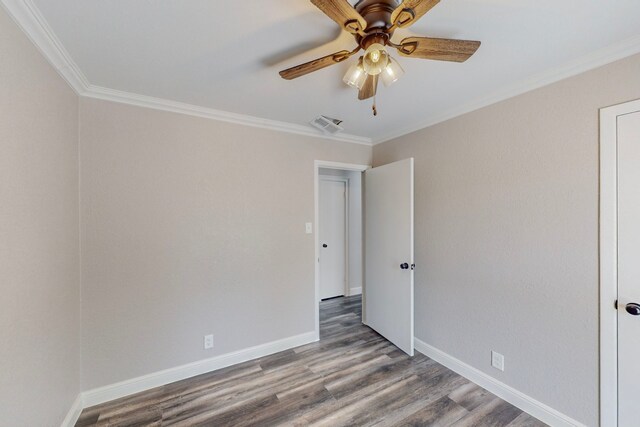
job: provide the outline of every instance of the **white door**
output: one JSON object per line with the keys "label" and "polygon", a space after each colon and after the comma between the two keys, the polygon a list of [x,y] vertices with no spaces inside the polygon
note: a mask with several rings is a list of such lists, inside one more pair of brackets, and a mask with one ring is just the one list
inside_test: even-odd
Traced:
{"label": "white door", "polygon": [[322,299],[345,295],[346,275],[346,186],[344,181],[323,180],[319,181],[319,213],[320,273],[320,298]]}
{"label": "white door", "polygon": [[640,423],[640,240],[640,111],[618,117],[618,413],[619,427],[637,427]]}
{"label": "white door", "polygon": [[414,307],[413,254],[414,163],[412,158],[367,170],[365,175],[365,318],[368,325],[409,355],[414,355]]}

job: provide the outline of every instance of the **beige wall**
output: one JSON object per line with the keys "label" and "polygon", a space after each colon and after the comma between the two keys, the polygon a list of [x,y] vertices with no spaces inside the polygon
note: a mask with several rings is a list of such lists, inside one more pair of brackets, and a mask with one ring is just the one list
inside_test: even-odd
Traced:
{"label": "beige wall", "polygon": [[[313,160],[370,163],[369,147],[326,141],[89,99],[79,100],[0,8],[0,263],[2,294],[0,301],[0,425],[59,425],[81,388],[85,390],[313,330],[313,236],[304,234],[304,222],[313,221]],[[416,331],[419,338],[589,426],[597,424],[598,365],[598,108],[640,97],[640,56],[636,56],[380,145],[372,150],[376,165],[412,156],[416,159]],[[83,249],[82,346],[80,342],[79,239]],[[507,357],[504,374],[489,367],[491,349]],[[204,351],[201,337],[213,332],[216,349]],[[84,361],[79,381],[80,353]]]}
{"label": "beige wall", "polygon": [[[305,234],[305,223],[314,221],[314,159],[362,163],[370,163],[371,147],[322,140],[96,100],[81,99],[81,227],[83,255],[83,386],[84,390],[314,330],[314,236]],[[203,350],[203,335],[214,333],[215,350]]]}
{"label": "beige wall", "polygon": [[78,98],[0,7],[0,330],[0,426],[57,426],[61,423],[79,392],[80,356],[80,316],[78,206]]}
{"label": "beige wall", "polygon": [[[598,108],[640,97],[640,56],[635,56],[374,147],[375,166],[413,156],[416,163],[416,337],[483,371],[550,406],[589,425],[597,425],[598,407]],[[490,367],[490,350],[505,354],[505,373]]]}

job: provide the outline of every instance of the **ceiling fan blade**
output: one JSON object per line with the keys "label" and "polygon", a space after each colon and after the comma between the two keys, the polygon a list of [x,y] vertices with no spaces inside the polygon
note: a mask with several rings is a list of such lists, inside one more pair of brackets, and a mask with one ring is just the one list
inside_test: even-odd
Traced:
{"label": "ceiling fan blade", "polygon": [[291,80],[338,63],[343,61],[351,56],[352,52],[344,50],[330,55],[301,64],[279,72],[281,77],[287,80]]}
{"label": "ceiling fan blade", "polygon": [[313,4],[347,31],[353,34],[361,33],[366,29],[367,25],[366,21],[353,7],[347,0],[310,0]]}
{"label": "ceiling fan blade", "polygon": [[363,100],[376,96],[378,80],[378,75],[368,75],[366,80],[361,90],[360,88],[358,99]]}
{"label": "ceiling fan blade", "polygon": [[412,24],[428,12],[441,1],[439,0],[404,0],[393,12],[391,18],[391,22],[398,27],[406,27]]}
{"label": "ceiling fan blade", "polygon": [[425,59],[458,62],[464,62],[472,56],[480,46],[482,42],[476,41],[459,40],[421,37],[410,37],[404,39],[398,47],[398,51],[402,56]]}

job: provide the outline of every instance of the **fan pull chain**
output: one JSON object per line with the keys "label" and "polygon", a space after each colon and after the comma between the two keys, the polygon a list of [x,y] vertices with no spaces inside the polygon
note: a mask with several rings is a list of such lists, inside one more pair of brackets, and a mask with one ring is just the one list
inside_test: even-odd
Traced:
{"label": "fan pull chain", "polygon": [[374,117],[375,116],[377,116],[376,100],[376,96],[374,95],[373,99],[373,103],[372,108]]}

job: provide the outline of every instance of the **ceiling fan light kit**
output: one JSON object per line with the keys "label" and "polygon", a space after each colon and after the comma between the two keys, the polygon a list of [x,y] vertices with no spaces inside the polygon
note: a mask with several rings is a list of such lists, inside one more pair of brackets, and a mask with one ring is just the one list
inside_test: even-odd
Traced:
{"label": "ceiling fan light kit", "polygon": [[344,76],[343,81],[346,84],[359,90],[363,87],[367,77],[366,71],[364,70],[362,58],[360,58],[357,63],[351,65]]}
{"label": "ceiling fan light kit", "polygon": [[376,75],[380,74],[387,65],[389,61],[389,56],[385,49],[384,45],[377,43],[372,43],[367,49],[363,58],[363,65],[365,72],[369,75]]}
{"label": "ceiling fan light kit", "polygon": [[395,83],[398,79],[404,75],[404,71],[400,64],[393,58],[389,56],[389,63],[385,68],[382,73],[382,80],[385,86],[388,87]]}
{"label": "ceiling fan light kit", "polygon": [[[346,60],[361,50],[365,51],[355,64],[350,66],[343,79],[346,84],[359,90],[358,98],[362,100],[375,97],[379,79],[386,86],[390,86],[404,74],[402,67],[387,51],[387,47],[395,48],[401,56],[425,59],[458,62],[464,62],[475,53],[481,42],[423,37],[407,37],[398,44],[391,41],[395,29],[410,26],[438,4],[440,0],[361,0],[353,6],[346,0],[310,0],[313,4],[353,36],[358,46],[351,51],[344,50],[279,72],[282,78],[291,80]],[[377,114],[374,101],[373,112]]]}

